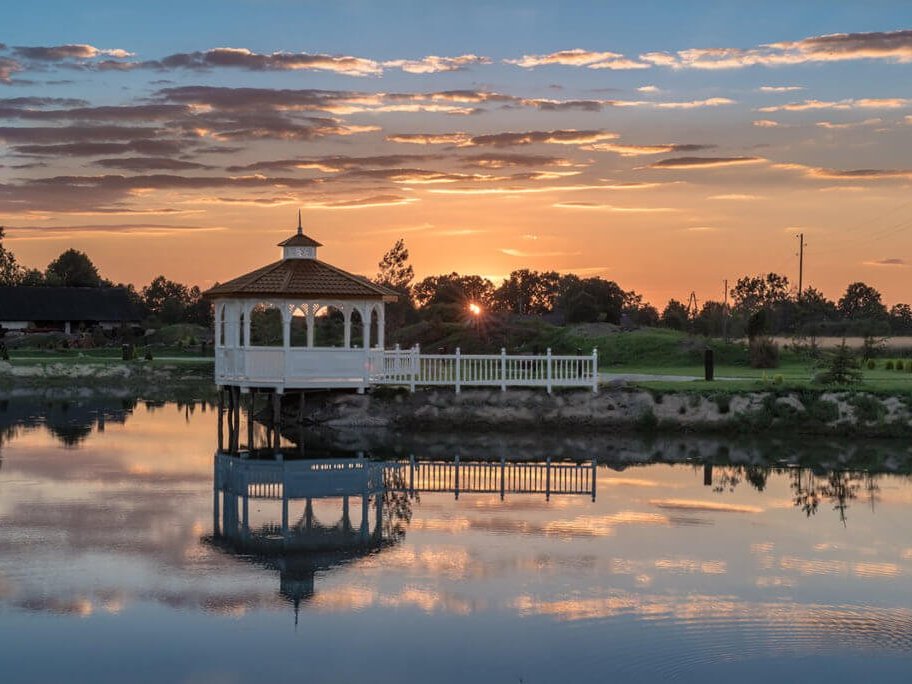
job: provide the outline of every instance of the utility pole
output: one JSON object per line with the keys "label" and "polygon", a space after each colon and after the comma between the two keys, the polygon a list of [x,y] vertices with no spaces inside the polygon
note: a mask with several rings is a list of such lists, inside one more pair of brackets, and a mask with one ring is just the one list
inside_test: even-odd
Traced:
{"label": "utility pole", "polygon": [[800,301],[801,299],[803,288],[803,257],[805,244],[803,233],[800,233],[796,236],[799,240],[799,278],[798,285],[797,300]]}
{"label": "utility pole", "polygon": [[722,324],[723,340],[728,341],[728,279],[724,279],[723,294],[723,308],[722,312],[723,320]]}
{"label": "utility pole", "polygon": [[693,335],[695,320],[699,312],[698,309],[698,305],[695,291],[691,291],[687,306],[687,311],[690,331]]}

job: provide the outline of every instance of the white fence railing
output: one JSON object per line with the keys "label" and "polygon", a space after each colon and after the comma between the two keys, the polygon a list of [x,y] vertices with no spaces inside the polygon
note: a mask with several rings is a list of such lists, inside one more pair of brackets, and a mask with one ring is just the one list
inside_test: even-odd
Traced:
{"label": "white fence railing", "polygon": [[554,387],[586,387],[598,392],[598,360],[596,348],[587,356],[553,355],[549,348],[545,355],[508,355],[505,349],[494,355],[464,354],[457,348],[454,354],[422,354],[418,346],[405,350],[397,348],[390,350],[374,350],[372,354],[370,384],[406,386],[414,390],[416,386],[452,386],[458,393],[462,387],[499,387],[502,391],[509,387],[544,387],[550,393]]}

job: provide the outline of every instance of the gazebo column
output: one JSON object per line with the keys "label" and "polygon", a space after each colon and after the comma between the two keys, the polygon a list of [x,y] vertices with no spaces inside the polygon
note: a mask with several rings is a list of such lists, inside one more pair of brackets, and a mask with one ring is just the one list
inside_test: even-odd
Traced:
{"label": "gazebo column", "polygon": [[314,347],[314,342],[315,334],[314,336],[315,317],[316,309],[318,305],[312,302],[308,302],[306,306],[307,342],[307,347],[310,348]]}
{"label": "gazebo column", "polygon": [[352,308],[348,303],[342,305],[342,309],[344,320],[344,346],[346,349],[351,348],[351,320]]}
{"label": "gazebo column", "polygon": [[251,321],[250,320],[252,311],[254,307],[251,303],[242,303],[241,306],[243,314],[242,346],[249,347],[250,345]]}
{"label": "gazebo column", "polygon": [[378,335],[377,344],[378,348],[382,350],[385,349],[385,305],[381,302],[378,306]]}
{"label": "gazebo column", "polygon": [[231,319],[232,323],[231,340],[231,346],[236,348],[243,345],[243,329],[245,326],[245,306],[243,302],[236,302],[232,307],[232,314]]}
{"label": "gazebo column", "polygon": [[290,334],[291,336],[291,330],[292,312],[287,302],[283,302],[281,309],[283,330],[283,346],[286,352],[290,349],[291,343]]}
{"label": "gazebo column", "polygon": [[363,305],[358,309],[362,319],[363,349],[370,349],[370,332],[372,307],[369,305]]}

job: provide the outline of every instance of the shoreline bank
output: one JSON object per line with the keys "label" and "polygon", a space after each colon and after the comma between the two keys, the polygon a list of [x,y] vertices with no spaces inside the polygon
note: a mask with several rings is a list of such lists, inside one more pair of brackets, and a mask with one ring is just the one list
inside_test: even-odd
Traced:
{"label": "shoreline bank", "polygon": [[[528,431],[571,430],[604,432],[757,434],[767,431],[831,436],[912,437],[912,393],[876,393],[860,389],[764,387],[755,390],[733,389],[722,383],[711,389],[688,388],[686,383],[672,389],[647,389],[623,382],[611,382],[595,394],[587,390],[560,390],[549,396],[544,390],[465,389],[459,395],[449,389],[420,389],[413,394],[404,389],[378,388],[364,395],[317,391],[307,394],[303,414],[293,393],[286,397],[285,422],[331,428],[372,427],[421,432],[455,430],[523,432]],[[98,396],[124,397],[137,396],[153,400],[215,400],[217,392],[212,380],[212,361],[201,359],[184,362],[167,360],[114,363],[50,363],[20,365],[0,362],[0,399],[43,397],[50,399],[77,399]]]}

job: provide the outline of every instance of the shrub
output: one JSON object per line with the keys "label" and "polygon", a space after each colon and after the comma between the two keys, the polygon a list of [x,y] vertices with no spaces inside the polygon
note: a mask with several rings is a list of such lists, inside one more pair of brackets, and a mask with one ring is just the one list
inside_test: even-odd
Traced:
{"label": "shrub", "polygon": [[730,409],[730,396],[725,394],[716,394],[713,398],[716,404],[720,414],[725,414],[729,413]]}
{"label": "shrub", "polygon": [[754,368],[777,368],[779,365],[779,347],[771,338],[758,336],[750,341],[749,348],[749,358],[750,366]]}
{"label": "shrub", "polygon": [[904,362],[901,360],[897,360],[895,363],[895,369],[899,371],[905,370],[904,369]]}
{"label": "shrub", "polygon": [[784,381],[784,376],[781,374],[777,374],[773,376],[773,383],[776,385],[782,385]]}
{"label": "shrub", "polygon": [[886,360],[885,367],[884,365],[885,370],[893,370],[894,368],[894,364],[892,360],[888,360],[887,362]]}
{"label": "shrub", "polygon": [[864,422],[873,422],[882,418],[886,413],[886,409],[881,402],[875,397],[865,394],[861,394],[852,398],[851,402],[859,419]]}
{"label": "shrub", "polygon": [[886,341],[884,338],[879,338],[869,334],[865,336],[862,348],[862,358],[866,361],[875,357],[885,349]]}
{"label": "shrub", "polygon": [[636,420],[635,427],[638,431],[649,432],[655,431],[658,426],[658,420],[651,407],[641,413]]}
{"label": "shrub", "polygon": [[876,368],[876,363],[873,359],[869,359],[866,363],[866,366],[868,370],[875,370]]}
{"label": "shrub", "polygon": [[147,348],[145,352],[144,358],[148,361],[152,361],[153,357],[152,352],[150,348]]}
{"label": "shrub", "polygon": [[808,416],[823,423],[830,423],[839,419],[839,409],[837,403],[827,400],[818,399],[806,404]]}

